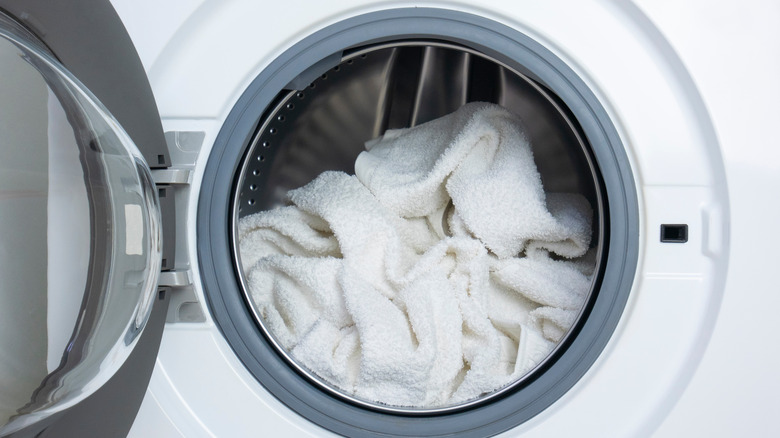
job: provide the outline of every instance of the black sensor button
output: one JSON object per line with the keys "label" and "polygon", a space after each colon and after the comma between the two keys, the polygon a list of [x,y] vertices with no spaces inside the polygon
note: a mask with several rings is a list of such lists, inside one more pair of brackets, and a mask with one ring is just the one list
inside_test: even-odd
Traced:
{"label": "black sensor button", "polygon": [[688,224],[662,224],[660,232],[661,236],[660,237],[661,242],[672,243],[684,243],[688,241]]}

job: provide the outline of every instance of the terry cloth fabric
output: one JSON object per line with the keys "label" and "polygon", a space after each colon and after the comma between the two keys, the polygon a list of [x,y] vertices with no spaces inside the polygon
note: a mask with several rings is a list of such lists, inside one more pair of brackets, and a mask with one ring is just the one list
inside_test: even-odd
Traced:
{"label": "terry cloth fabric", "polygon": [[572,325],[588,294],[594,258],[589,251],[592,210],[586,200],[577,194],[545,194],[520,122],[507,110],[492,104],[472,103],[447,116],[410,129],[393,130],[367,144],[355,163],[355,175],[326,171],[306,186],[289,192],[290,205],[242,218],[239,224],[240,253],[251,295],[268,329],[297,362],[342,391],[372,402],[404,407],[436,407],[462,402],[499,389],[529,372],[547,356]]}

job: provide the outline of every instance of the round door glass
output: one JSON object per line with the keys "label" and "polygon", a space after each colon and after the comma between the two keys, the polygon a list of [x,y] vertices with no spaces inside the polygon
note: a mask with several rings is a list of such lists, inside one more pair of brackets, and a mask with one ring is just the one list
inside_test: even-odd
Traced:
{"label": "round door glass", "polygon": [[160,267],[161,234],[157,194],[147,166],[131,139],[107,111],[32,35],[8,18],[0,14],[0,352],[0,435],[12,432],[73,405],[100,388],[124,362],[132,350],[150,314]]}

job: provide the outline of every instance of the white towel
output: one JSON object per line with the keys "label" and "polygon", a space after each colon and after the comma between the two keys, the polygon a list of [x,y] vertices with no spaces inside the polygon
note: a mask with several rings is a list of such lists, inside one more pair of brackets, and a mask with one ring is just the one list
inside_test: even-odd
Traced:
{"label": "white towel", "polygon": [[292,205],[243,218],[239,224],[240,253],[251,293],[268,329],[296,361],[342,391],[372,402],[408,407],[435,407],[466,401],[505,386],[531,370],[548,355],[574,322],[589,290],[593,256],[582,257],[589,248],[592,212],[587,201],[579,195],[546,195],[518,119],[495,104],[467,104],[453,114],[410,129],[390,131],[368,144],[355,163],[356,176],[326,171],[306,186],[288,193]]}
{"label": "white towel", "polygon": [[388,131],[384,136],[367,144],[367,151],[360,154],[355,164],[355,175],[390,211],[402,217],[423,217],[440,208],[451,199],[466,228],[484,243],[493,253],[502,258],[517,256],[527,244],[548,248],[565,257],[577,257],[586,253],[590,239],[590,220],[592,213],[586,200],[575,195],[552,195],[547,206],[539,174],[534,163],[530,146],[516,117],[496,104],[472,103],[449,115],[430,122],[418,128]]}

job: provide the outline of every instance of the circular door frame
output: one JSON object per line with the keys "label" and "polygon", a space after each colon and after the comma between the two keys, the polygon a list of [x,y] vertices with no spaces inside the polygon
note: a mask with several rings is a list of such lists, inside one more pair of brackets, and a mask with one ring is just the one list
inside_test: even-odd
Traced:
{"label": "circular door frame", "polygon": [[[459,433],[478,436],[496,434],[521,424],[541,412],[569,390],[596,361],[618,323],[632,286],[638,261],[639,219],[636,189],[629,161],[619,135],[602,105],[583,80],[557,56],[533,39],[516,30],[479,16],[442,9],[413,8],[380,11],[350,18],[316,32],[288,49],[259,74],[244,92],[229,114],[216,140],[204,172],[198,207],[197,228],[199,264],[207,302],[216,324],[243,364],[265,388],[286,405],[314,423],[343,435],[434,436]],[[486,53],[525,74],[552,91],[566,104],[580,125],[592,148],[607,193],[608,223],[607,257],[598,294],[592,304],[588,318],[564,353],[539,376],[519,390],[490,404],[455,413],[431,417],[388,415],[357,407],[314,389],[311,383],[287,367],[264,338],[242,296],[233,263],[230,236],[233,225],[230,210],[234,182],[244,151],[265,109],[289,82],[318,61],[352,47],[407,38],[443,39]]]}
{"label": "circular door frame", "polygon": [[[141,61],[129,36],[109,0],[75,0],[71,2],[53,3],[42,0],[19,1],[0,0],[0,10],[17,24],[16,29],[48,55],[52,56],[105,106],[131,138],[149,163],[160,163],[159,156],[163,156],[164,163],[155,167],[169,165],[168,153],[155,100]],[[78,436],[87,428],[98,436],[127,435],[144,397],[153,370],[165,323],[170,294],[161,291],[156,294],[151,313],[132,351],[118,370],[101,386],[78,402],[22,428],[8,436]]]}

